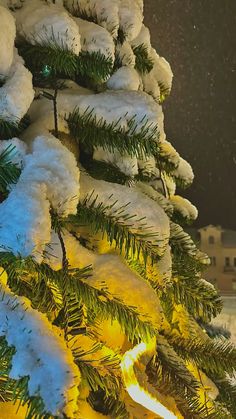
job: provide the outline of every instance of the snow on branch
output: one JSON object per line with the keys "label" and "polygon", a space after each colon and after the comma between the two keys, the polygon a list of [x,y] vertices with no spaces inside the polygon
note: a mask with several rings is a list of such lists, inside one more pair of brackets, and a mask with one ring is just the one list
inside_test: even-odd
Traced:
{"label": "snow on branch", "polygon": [[1,220],[0,235],[1,251],[11,250],[15,255],[20,254],[24,257],[33,253],[35,258],[40,261],[46,244],[50,241],[51,229],[50,203],[59,214],[67,215],[71,213],[76,213],[79,196],[79,172],[74,155],[70,152],[54,137],[48,134],[47,136],[40,136],[35,139],[32,146],[32,153],[25,156],[24,163],[24,167],[18,182],[12,189],[8,197],[0,206],[0,216]]}
{"label": "snow on branch", "polygon": [[52,326],[44,315],[32,309],[28,300],[22,297],[16,297],[7,286],[1,285],[0,292],[0,336],[5,336],[8,345],[15,347],[15,352],[12,358],[12,364],[9,377],[13,379],[18,380],[28,375],[28,388],[29,396],[41,396],[45,407],[45,413],[61,416],[62,412],[72,418],[76,408],[76,404],[78,395],[78,386],[80,382],[80,373],[73,361],[73,358],[58,330]]}

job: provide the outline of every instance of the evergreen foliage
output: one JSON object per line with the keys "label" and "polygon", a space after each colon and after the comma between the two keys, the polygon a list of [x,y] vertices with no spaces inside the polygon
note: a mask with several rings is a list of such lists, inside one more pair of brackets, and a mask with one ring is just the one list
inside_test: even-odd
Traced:
{"label": "evergreen foliage", "polygon": [[11,162],[12,154],[14,154],[14,147],[12,146],[8,146],[0,155],[0,194],[6,195],[7,193],[7,186],[8,188],[9,184],[13,184],[16,183],[19,177],[20,173],[20,168]]}
{"label": "evergreen foliage", "polygon": [[[16,306],[18,295],[27,298],[34,310],[44,314],[63,339],[81,376],[79,389],[81,400],[88,402],[94,411],[115,419],[127,419],[132,417],[124,379],[120,365],[122,358],[130,348],[134,349],[143,343],[148,346],[147,364],[138,358],[140,370],[132,384],[136,389],[146,383],[160,395],[170,410],[177,411],[188,419],[232,419],[236,417],[236,388],[233,379],[236,363],[236,349],[230,341],[228,332],[209,323],[222,310],[222,303],[216,290],[202,278],[210,259],[199,250],[184,227],[191,221],[173,209],[165,178],[167,173],[178,187],[186,188],[190,182],[175,175],[176,162],[162,152],[160,145],[161,124],[150,122],[146,116],[137,124],[137,115],[127,118],[127,129],[123,128],[121,119],[100,117],[91,104],[84,112],[79,105],[65,115],[58,114],[57,97],[59,90],[63,91],[67,79],[73,80],[76,84],[93,90],[93,94],[106,89],[105,83],[123,63],[116,57],[115,63],[100,52],[81,52],[78,56],[70,50],[65,42],[60,42],[52,30],[51,37],[40,42],[31,43],[22,38],[17,41],[18,50],[32,74],[34,86],[50,88],[41,94],[52,102],[55,129],[49,134],[63,143],[63,137],[60,133],[62,119],[67,125],[66,132],[71,142],[79,151],[77,158],[78,167],[96,179],[124,185],[127,191],[127,203],[119,206],[119,196],[111,194],[106,202],[100,201],[94,191],[77,200],[78,205],[73,214],[59,213],[59,208],[51,207],[50,211],[52,235],[57,236],[61,258],[56,269],[51,263],[50,256],[54,257],[54,243],[47,243],[39,263],[34,253],[24,257],[6,248],[0,248],[0,266],[3,270],[0,279],[16,296]],[[103,284],[95,285],[92,279],[96,278],[96,268],[85,261],[81,267],[70,265],[70,257],[65,238],[66,234],[93,254],[104,253],[103,244],[107,254],[114,253],[139,281],[140,286],[147,285],[160,313],[160,325],[153,324],[151,316],[144,318],[139,305],[135,298],[135,287],[128,292],[133,293],[133,304],[126,303]],[[25,419],[72,419],[63,412],[53,415],[46,411],[44,401],[39,395],[29,396],[29,377],[12,380],[11,375],[12,360],[17,348],[10,346],[4,337],[0,337],[0,402],[10,401],[29,406]],[[25,164],[13,164],[14,146],[8,145],[0,154],[0,188],[1,200],[6,200],[17,183]],[[155,231],[155,227],[147,224],[142,197],[135,210],[129,199],[129,186],[135,185],[139,192],[159,206],[162,219],[166,219],[166,231]],[[121,159],[128,156],[137,163],[138,174],[134,176],[125,173],[119,168],[104,161],[94,161],[92,157],[94,149],[102,147],[104,153],[120,153]],[[0,140],[8,140],[21,134],[31,122],[26,117],[21,121],[15,122],[0,116]],[[131,47],[136,58],[135,69],[142,75],[148,76],[155,65],[145,44]],[[98,25],[106,23],[95,7],[90,10],[75,4],[71,11],[73,15]],[[206,375],[220,391],[215,399],[209,392],[215,388],[204,388],[202,381],[192,373],[189,364]],[[128,29],[120,25],[113,45],[129,42]],[[49,166],[44,162],[40,169],[40,186],[47,188],[43,170],[49,171]],[[170,88],[159,82],[161,103],[170,93]],[[162,111],[154,101],[150,105],[152,114]],[[110,325],[108,335],[102,337],[101,332],[107,321]],[[91,348],[83,347],[83,338],[90,339]],[[166,238],[170,240],[163,257],[163,242]],[[115,350],[111,341],[117,332],[117,344]],[[150,171],[144,160],[150,157],[152,162]],[[47,189],[47,198],[51,206],[52,196]],[[154,190],[154,181],[158,181],[162,185]],[[145,394],[149,397],[149,388],[144,388]],[[135,359],[129,359],[128,369]],[[62,179],[58,174],[55,184]],[[139,404],[131,401],[138,410]],[[204,390],[204,400],[199,393]],[[42,136],[47,129],[42,127]],[[61,164],[56,154],[56,163]],[[120,334],[123,342],[118,342]],[[6,273],[7,279],[2,279]],[[131,99],[129,105],[132,110]]]}
{"label": "evergreen foliage", "polygon": [[154,64],[152,59],[149,57],[148,53],[147,48],[145,45],[141,44],[141,45],[134,47],[133,46],[133,51],[136,57],[136,60],[135,67],[139,72],[143,74],[148,73],[152,70]]}
{"label": "evergreen foliage", "polygon": [[0,115],[0,140],[4,140],[18,136],[19,136],[22,131],[27,127],[28,123],[29,122],[27,117],[24,118],[20,121],[13,121]]}
{"label": "evergreen foliage", "polygon": [[127,123],[128,128],[126,132],[120,125],[121,120],[119,118],[116,122],[109,123],[105,120],[96,116],[93,109],[87,108],[84,112],[80,112],[79,108],[76,108],[73,112],[69,114],[67,120],[70,131],[73,136],[78,142],[82,146],[90,150],[94,147],[101,146],[106,151],[111,152],[118,151],[122,154],[126,154],[140,158],[141,158],[145,155],[149,156],[157,154],[158,148],[158,128],[144,119],[143,124],[137,131],[137,124],[134,117],[130,118]]}
{"label": "evergreen foliage", "polygon": [[20,53],[23,57],[27,66],[34,75],[36,84],[42,83],[45,79],[44,69],[46,65],[54,77],[61,78],[69,78],[73,80],[86,78],[87,82],[101,83],[108,78],[112,71],[113,65],[111,58],[107,58],[99,52],[91,52],[81,51],[78,56],[69,50],[67,46],[61,41],[61,47],[52,39],[33,45],[23,39],[18,47]]}

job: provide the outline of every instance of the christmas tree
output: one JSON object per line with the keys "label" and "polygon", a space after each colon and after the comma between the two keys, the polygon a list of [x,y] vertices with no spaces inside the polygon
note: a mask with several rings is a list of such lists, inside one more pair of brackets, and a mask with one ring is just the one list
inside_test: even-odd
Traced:
{"label": "christmas tree", "polygon": [[172,74],[170,66],[151,46],[149,29],[143,24],[143,0],[0,0],[0,190],[1,194],[0,215],[0,418],[73,418],[82,419],[105,418],[123,419],[180,418],[236,418],[236,387],[233,380],[236,352],[223,329],[213,327],[209,322],[221,311],[222,303],[214,287],[202,278],[210,259],[198,249],[185,229],[197,216],[197,210],[188,200],[176,194],[176,188],[186,188],[193,182],[192,168],[178,153],[165,136],[162,103],[171,92]]}

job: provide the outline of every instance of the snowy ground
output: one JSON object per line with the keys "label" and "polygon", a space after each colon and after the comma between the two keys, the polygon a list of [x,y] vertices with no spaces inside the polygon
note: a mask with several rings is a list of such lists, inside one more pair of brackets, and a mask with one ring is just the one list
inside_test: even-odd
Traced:
{"label": "snowy ground", "polygon": [[225,326],[231,333],[231,339],[236,345],[236,297],[222,297],[224,303],[224,307],[221,314],[213,321],[213,323],[218,325]]}

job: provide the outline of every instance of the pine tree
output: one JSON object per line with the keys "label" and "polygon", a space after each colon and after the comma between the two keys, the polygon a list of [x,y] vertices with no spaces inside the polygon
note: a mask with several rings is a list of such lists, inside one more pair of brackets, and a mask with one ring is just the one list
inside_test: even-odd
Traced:
{"label": "pine tree", "polygon": [[166,138],[163,121],[162,103],[171,92],[172,74],[169,64],[151,47],[149,30],[143,23],[143,0],[0,0],[0,140],[0,247],[0,418],[76,418],[80,419],[107,418],[119,419],[166,418],[236,418],[236,388],[233,377],[236,360],[236,350],[223,329],[213,327],[209,322],[222,310],[222,303],[214,287],[202,278],[210,260],[198,248],[184,228],[197,218],[197,210],[188,200],[176,194],[176,187],[185,188],[193,182],[193,170]]}

